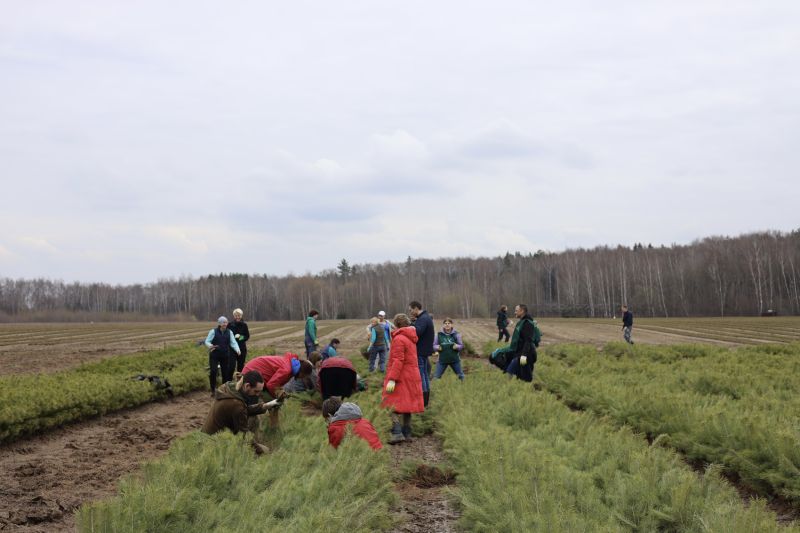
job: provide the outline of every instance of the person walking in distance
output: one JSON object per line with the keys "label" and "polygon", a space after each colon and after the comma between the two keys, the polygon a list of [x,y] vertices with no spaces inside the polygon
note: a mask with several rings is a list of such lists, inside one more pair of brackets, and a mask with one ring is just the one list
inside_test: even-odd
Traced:
{"label": "person walking in distance", "polygon": [[315,308],[309,311],[305,324],[305,339],[306,357],[308,358],[312,352],[317,350],[319,343],[317,336],[317,327],[316,320],[319,314],[319,313]]}
{"label": "person walking in distance", "polygon": [[217,327],[210,330],[204,343],[209,351],[209,378],[211,390],[211,395],[214,396],[216,387],[217,373],[218,365],[222,375],[223,383],[233,380],[232,379],[235,362],[231,355],[231,351],[235,352],[238,356],[240,349],[232,331],[228,327],[228,321],[226,317],[220,316],[217,323]]}
{"label": "person walking in distance", "polygon": [[238,356],[236,357],[235,370],[241,372],[245,364],[247,352],[247,347],[246,343],[250,336],[248,325],[243,319],[243,311],[239,308],[233,310],[233,315],[234,321],[229,324],[229,329],[232,331],[240,349]]}
{"label": "person walking in distance", "polygon": [[505,338],[503,342],[509,342],[510,335],[507,328],[510,324],[507,314],[508,308],[506,305],[502,305],[499,309],[497,313],[497,318],[496,323],[498,331],[498,337],[497,341],[499,342]]}
{"label": "person walking in distance", "polygon": [[633,319],[633,313],[629,310],[627,305],[623,305],[621,308],[623,315],[622,319],[623,321],[623,334],[624,340],[628,343],[632,345],[634,344],[631,337],[632,333]]}
{"label": "person walking in distance", "polygon": [[433,352],[435,329],[432,318],[428,312],[422,308],[422,304],[416,300],[409,303],[409,313],[415,319],[414,326],[417,335],[416,350],[422,386],[424,405],[427,408],[430,398],[430,383],[431,371],[430,358]]}

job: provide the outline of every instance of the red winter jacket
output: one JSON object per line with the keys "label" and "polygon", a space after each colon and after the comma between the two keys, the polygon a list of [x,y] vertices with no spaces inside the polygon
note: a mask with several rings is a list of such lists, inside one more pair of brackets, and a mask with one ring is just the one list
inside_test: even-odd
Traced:
{"label": "red winter jacket", "polygon": [[252,370],[258,371],[264,379],[265,387],[272,396],[276,397],[276,389],[282,387],[293,377],[291,359],[299,359],[297,355],[289,352],[281,356],[265,356],[257,357],[246,363],[242,371],[242,375]]}
{"label": "red winter jacket", "polygon": [[[411,326],[395,329],[392,333],[392,341],[382,395],[383,400],[381,406],[386,407],[392,407],[397,413],[420,413],[424,411],[422,385],[417,356],[416,343],[418,339],[415,328]],[[395,389],[392,393],[387,393],[385,389],[386,383],[390,380],[394,380],[396,384]]]}
{"label": "red winter jacket", "polygon": [[378,435],[373,425],[367,419],[361,418],[353,420],[341,420],[331,423],[328,427],[328,432],[329,442],[335,449],[339,446],[347,432],[347,428],[351,427],[354,434],[363,439],[369,444],[372,449],[377,450],[382,449],[382,445]]}

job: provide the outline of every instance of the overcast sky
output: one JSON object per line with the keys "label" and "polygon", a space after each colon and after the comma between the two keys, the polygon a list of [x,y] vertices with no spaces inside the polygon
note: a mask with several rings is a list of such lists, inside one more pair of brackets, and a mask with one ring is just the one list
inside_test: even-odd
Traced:
{"label": "overcast sky", "polygon": [[353,264],[420,257],[471,256],[635,243],[688,243],[701,236],[800,228],[800,1],[748,1],[579,2],[487,1],[149,2],[33,1],[0,3],[0,178],[2,185],[0,276],[128,283],[221,272],[300,274],[334,267],[344,257]]}

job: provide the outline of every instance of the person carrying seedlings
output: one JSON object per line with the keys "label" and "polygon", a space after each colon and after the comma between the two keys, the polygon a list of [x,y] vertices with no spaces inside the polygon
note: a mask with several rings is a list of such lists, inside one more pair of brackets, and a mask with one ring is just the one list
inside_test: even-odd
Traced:
{"label": "person carrying seedlings", "polygon": [[432,319],[429,313],[422,308],[422,304],[416,300],[409,303],[409,310],[411,317],[415,318],[414,325],[417,336],[416,347],[424,401],[424,407],[428,406],[430,395],[430,380],[431,372],[430,357],[433,352],[433,347],[435,332],[435,327]]}
{"label": "person carrying seedlings", "polygon": [[324,399],[334,396],[345,398],[358,391],[358,375],[354,366],[350,360],[343,357],[335,357],[324,360],[320,365],[318,373],[319,377],[317,384],[317,389]]}
{"label": "person carrying seedlings", "polygon": [[434,374],[434,379],[441,378],[447,367],[451,367],[461,381],[465,380],[465,376],[461,366],[460,353],[464,347],[461,335],[453,328],[453,320],[450,318],[444,318],[442,330],[438,332],[433,347],[434,352],[438,352],[439,356]]}
{"label": "person carrying seedlings", "polygon": [[371,319],[370,336],[370,342],[368,347],[369,359],[369,371],[374,372],[378,367],[381,372],[385,372],[386,366],[386,358],[387,350],[390,345],[390,331],[381,324],[379,318],[374,317]]}
{"label": "person carrying seedlings", "polygon": [[[220,386],[202,428],[203,433],[212,434],[228,429],[234,434],[250,432],[257,438],[258,421],[257,416],[277,407],[279,401],[275,400],[266,403],[258,401],[265,385],[263,378],[257,371],[248,371],[236,382],[230,381]],[[265,447],[254,440],[253,444],[257,454],[267,451]]]}
{"label": "person carrying seedlings", "polygon": [[232,331],[240,349],[240,351],[236,358],[235,367],[236,365],[235,371],[240,372],[243,370],[246,359],[247,351],[247,347],[246,343],[250,336],[248,325],[243,319],[243,311],[239,308],[233,310],[233,315],[234,321],[229,324],[229,329]]}
{"label": "person carrying seedlings", "polygon": [[505,338],[504,342],[508,342],[510,337],[507,327],[512,323],[508,318],[507,314],[508,308],[506,305],[502,305],[499,309],[497,313],[497,318],[496,323],[498,331],[498,337],[497,342],[499,342],[504,338]]}
{"label": "person carrying seedlings", "polygon": [[399,314],[394,317],[394,324],[396,328],[392,333],[392,342],[386,374],[384,381],[381,406],[390,408],[392,424],[391,433],[388,443],[393,444],[411,440],[411,414],[425,412],[423,394],[422,381],[416,348],[418,340],[416,330],[410,323],[409,317],[404,314]]}
{"label": "person carrying seedlings", "polygon": [[310,355],[308,360],[313,366],[311,374],[305,378],[294,377],[284,386],[283,390],[288,393],[296,392],[313,391],[318,389],[318,373],[321,361],[321,357],[319,352],[314,351]]}
{"label": "person carrying seedlings", "polygon": [[623,315],[622,319],[623,323],[623,336],[625,341],[633,346],[634,343],[631,338],[633,322],[633,313],[629,310],[627,305],[622,305],[621,310],[623,311]]}
{"label": "person carrying seedlings", "polygon": [[326,422],[329,442],[336,450],[349,430],[355,435],[364,440],[375,450],[382,450],[382,445],[376,430],[369,420],[363,418],[362,413],[358,405],[348,402],[342,403],[341,398],[334,396],[325,400],[322,405],[322,415]]}
{"label": "person carrying seedlings", "polygon": [[[281,356],[263,356],[257,357],[246,363],[243,372],[256,371],[261,375],[264,381],[266,390],[271,397],[278,400],[285,398],[286,394],[283,388],[293,376],[303,379],[309,376],[313,369],[313,365],[307,360],[299,360],[297,354],[288,352]],[[270,423],[273,428],[278,427],[278,410],[270,410]]]}
{"label": "person carrying seedlings", "polygon": [[323,361],[331,357],[335,357],[337,354],[337,350],[340,344],[340,340],[337,338],[333,338],[327,346],[320,352],[321,358]]}
{"label": "person carrying seedlings", "polygon": [[217,322],[217,327],[210,330],[204,343],[209,352],[209,379],[212,397],[214,396],[217,378],[217,367],[219,366],[222,376],[223,383],[231,381],[235,365],[235,361],[230,352],[240,353],[240,349],[232,331],[228,327],[228,321],[226,317],[220,316]]}
{"label": "person carrying seedlings", "polygon": [[307,358],[311,352],[317,350],[319,343],[317,336],[317,327],[316,320],[319,314],[317,310],[313,309],[309,311],[305,324],[304,339]]}
{"label": "person carrying seedlings", "polygon": [[505,370],[507,374],[527,382],[533,382],[534,365],[537,360],[536,346],[538,346],[541,334],[536,323],[530,315],[526,304],[519,304],[514,308],[515,315],[518,320],[510,341],[509,346],[496,350],[494,356],[500,354],[506,357],[509,362]]}

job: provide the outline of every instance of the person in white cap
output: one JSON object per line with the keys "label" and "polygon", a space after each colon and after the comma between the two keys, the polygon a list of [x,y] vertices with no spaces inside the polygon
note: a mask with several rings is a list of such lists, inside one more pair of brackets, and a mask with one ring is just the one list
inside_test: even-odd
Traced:
{"label": "person in white cap", "polygon": [[240,348],[235,338],[233,333],[228,327],[228,319],[224,316],[219,316],[216,328],[211,329],[205,341],[205,344],[209,351],[209,377],[212,397],[216,389],[217,373],[217,368],[219,365],[224,384],[232,380],[235,363],[235,359],[230,355],[232,351],[238,355],[240,352]]}

